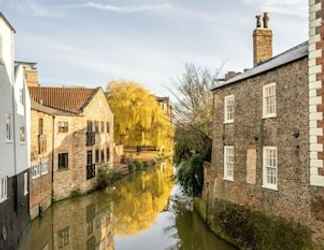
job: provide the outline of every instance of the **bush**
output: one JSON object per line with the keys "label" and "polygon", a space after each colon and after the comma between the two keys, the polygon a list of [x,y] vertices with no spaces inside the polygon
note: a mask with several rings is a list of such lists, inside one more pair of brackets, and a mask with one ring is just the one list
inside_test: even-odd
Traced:
{"label": "bush", "polygon": [[119,180],[123,177],[121,173],[120,173],[114,169],[104,168],[99,168],[98,173],[97,183],[97,187],[100,189],[102,189],[110,185]]}
{"label": "bush", "polygon": [[177,181],[181,186],[185,194],[192,196],[198,196],[202,193],[203,185],[203,165],[204,161],[201,155],[196,154],[192,156],[189,160],[183,160],[177,167],[176,179]]}

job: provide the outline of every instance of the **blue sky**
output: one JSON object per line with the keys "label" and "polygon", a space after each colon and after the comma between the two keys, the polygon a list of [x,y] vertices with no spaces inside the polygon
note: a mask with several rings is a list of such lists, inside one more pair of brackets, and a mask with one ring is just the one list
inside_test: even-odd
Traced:
{"label": "blue sky", "polygon": [[95,86],[104,86],[111,80],[125,79],[140,82],[157,94],[167,95],[166,86],[173,88],[173,80],[183,72],[185,63],[193,63],[215,70],[225,63],[223,70],[241,70],[252,66],[252,32],[255,26],[255,14],[268,10],[271,14],[271,24],[274,34],[274,50],[276,54],[308,39],[308,1],[300,0],[149,0],[0,0],[0,9],[17,29],[16,42],[17,59],[38,62],[42,84],[57,84]]}

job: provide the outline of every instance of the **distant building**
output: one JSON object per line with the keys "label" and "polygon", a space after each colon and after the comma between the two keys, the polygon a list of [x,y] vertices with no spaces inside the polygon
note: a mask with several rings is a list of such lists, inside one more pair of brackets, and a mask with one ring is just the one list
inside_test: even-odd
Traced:
{"label": "distant building", "polygon": [[[43,203],[47,207],[49,195],[48,184],[40,178],[49,178],[52,174],[51,186],[51,190],[54,200],[60,200],[69,197],[73,192],[78,193],[84,193],[94,188],[97,182],[97,178],[98,170],[102,167],[113,166],[113,116],[104,93],[102,89],[40,87],[29,87],[32,100],[32,167],[31,171],[32,175],[32,191],[31,204],[36,207],[33,214],[37,214],[37,206],[42,207]],[[42,169],[45,169],[45,177],[42,174]]]}
{"label": "distant building", "polygon": [[160,106],[163,111],[167,116],[167,118],[168,116],[171,122],[172,120],[172,105],[171,105],[169,97],[159,97],[157,96],[155,97]]}
{"label": "distant building", "polygon": [[1,161],[0,174],[0,249],[16,249],[17,244],[29,221],[29,185],[28,181],[29,177],[28,172],[28,145],[29,141],[28,134],[28,124],[30,112],[30,101],[27,89],[25,85],[21,67],[14,64],[15,56],[15,30],[3,14],[0,13],[0,132],[0,157]]}

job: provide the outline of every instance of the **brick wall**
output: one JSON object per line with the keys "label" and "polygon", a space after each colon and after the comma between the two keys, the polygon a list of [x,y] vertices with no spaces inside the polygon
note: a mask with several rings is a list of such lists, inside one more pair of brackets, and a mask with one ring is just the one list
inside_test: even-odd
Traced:
{"label": "brick wall", "polygon": [[[106,160],[107,148],[109,148],[109,154],[110,152],[109,162],[112,166],[113,162],[113,116],[103,92],[99,91],[96,95],[79,116],[57,116],[55,122],[55,142],[54,165],[54,200],[60,200],[69,197],[73,191],[83,193],[87,192],[95,187],[97,179],[95,178],[87,180],[87,151],[92,150],[93,154],[93,163],[95,163],[95,151],[100,149],[100,163],[96,165],[96,173],[97,173],[102,164],[101,151],[104,150],[104,155]],[[87,121],[99,121],[100,132],[96,134],[96,145],[87,147],[86,144],[86,137]],[[58,169],[58,153],[69,153],[69,169]],[[61,121],[67,121],[69,125],[69,129],[68,133],[58,133],[58,123]],[[110,133],[107,133],[106,125],[107,121],[110,125]],[[104,122],[105,131],[101,133],[101,122]],[[105,159],[103,163],[107,163]]]}
{"label": "brick wall", "polygon": [[[41,173],[39,177],[33,178],[30,173],[30,210],[31,218],[33,219],[39,215],[39,210],[45,211],[51,204],[52,198],[52,153],[53,149],[52,145],[53,141],[53,117],[50,115],[32,109],[31,116],[31,166],[35,166],[39,165],[44,162],[48,162],[48,173],[46,174]],[[39,152],[39,121],[41,118],[43,121],[43,136],[46,141],[46,150],[43,152]]]}

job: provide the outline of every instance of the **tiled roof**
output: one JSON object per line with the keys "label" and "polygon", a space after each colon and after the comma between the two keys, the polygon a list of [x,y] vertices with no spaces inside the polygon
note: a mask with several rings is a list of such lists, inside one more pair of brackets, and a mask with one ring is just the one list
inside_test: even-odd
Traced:
{"label": "tiled roof", "polygon": [[216,90],[216,89],[224,87],[231,84],[240,82],[241,81],[272,70],[276,68],[295,61],[303,58],[307,56],[308,54],[308,42],[305,42],[292,48],[258,65],[251,69],[232,78],[227,81],[220,82],[220,83],[215,86],[212,90]]}
{"label": "tiled roof", "polygon": [[97,93],[100,88],[93,89],[81,88],[70,88],[48,87],[30,87],[29,90],[32,100],[33,101],[47,107],[61,111],[70,113],[77,114],[81,113],[83,109],[91,100],[93,96]]}

